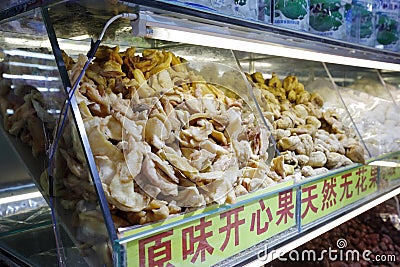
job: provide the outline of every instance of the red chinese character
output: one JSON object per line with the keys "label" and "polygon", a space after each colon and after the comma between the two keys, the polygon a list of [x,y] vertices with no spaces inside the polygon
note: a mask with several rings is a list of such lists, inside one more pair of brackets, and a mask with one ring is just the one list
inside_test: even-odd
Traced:
{"label": "red chinese character", "polygon": [[[260,200],[259,203],[261,209],[259,209],[255,212],[252,213],[252,218],[251,222],[250,231],[254,231],[256,225],[256,231],[257,235],[263,234],[264,233],[268,230],[269,224],[272,220],[273,219],[272,214],[270,208],[266,208],[265,204],[263,200]],[[261,227],[261,219],[264,223],[265,222],[263,227]],[[264,217],[263,215],[262,217],[261,211],[265,211]]]}
{"label": "red chinese character", "polygon": [[346,179],[352,175],[352,173],[348,173],[341,176],[342,180],[344,180],[340,186],[342,189],[343,187],[343,192],[339,200],[342,201],[345,196],[347,200],[348,199],[351,198],[353,194],[353,190],[349,191],[349,186],[354,182],[350,181],[349,181]]}
{"label": "red chinese character", "polygon": [[[171,267],[175,266],[167,262],[171,260],[171,240],[163,241],[161,240],[167,237],[173,235],[173,230],[171,230],[143,239],[139,241],[139,256],[140,266],[161,267],[168,266],[166,267]],[[147,248],[147,254],[146,251],[146,245],[150,245]],[[154,242],[156,244],[149,244]],[[145,263],[147,259],[148,264]]]}
{"label": "red chinese character", "polygon": [[[239,220],[239,213],[244,210],[244,206],[241,206],[241,207],[225,212],[221,214],[220,215],[220,219],[226,218],[227,224],[223,227],[219,229],[219,233],[227,232],[226,233],[225,239],[220,249],[223,251],[225,250],[228,244],[230,238],[231,230],[235,230],[235,246],[239,245],[239,226],[245,224],[245,219],[243,219]],[[234,219],[232,223],[232,215],[234,215]]]}
{"label": "red chinese character", "polygon": [[279,202],[279,209],[276,214],[276,215],[280,215],[280,216],[276,224],[279,225],[283,218],[284,220],[284,224],[286,224],[288,219],[288,215],[292,219],[294,215],[292,211],[291,211],[294,207],[292,195],[292,190],[290,189],[279,193],[279,198],[278,196]]}
{"label": "red chinese character", "polygon": [[337,178],[333,177],[329,179],[331,180],[324,180],[324,183],[323,188],[321,193],[323,194],[322,207],[321,209],[324,210],[325,208],[329,208],[336,204],[336,198],[337,194],[334,189],[335,189],[336,185],[336,179]]}
{"label": "red chinese character", "polygon": [[365,184],[366,178],[365,174],[367,170],[365,168],[361,168],[355,173],[358,175],[358,179],[355,187],[357,188],[357,193],[359,196],[360,192],[365,192],[367,188],[367,186]]}
{"label": "red chinese character", "polygon": [[378,171],[378,167],[376,166],[372,166],[371,169],[369,183],[370,181],[369,188],[377,187],[377,181]]}
{"label": "red chinese character", "polygon": [[315,213],[317,212],[318,208],[314,206],[315,205],[311,202],[319,196],[316,194],[312,195],[312,193],[311,191],[317,188],[317,185],[313,185],[308,187],[302,188],[302,193],[303,193],[307,192],[307,196],[304,198],[303,198],[301,202],[303,203],[307,203],[304,211],[301,216],[302,219],[304,219],[308,213],[310,209]]}
{"label": "red chinese character", "polygon": [[[207,238],[213,236],[213,231],[206,232],[206,228],[212,226],[212,221],[205,221],[205,218],[201,218],[199,224],[195,226],[191,226],[182,230],[182,251],[184,260],[188,258],[188,256],[194,254],[194,255],[191,261],[193,263],[195,263],[200,253],[201,255],[201,262],[204,262],[206,258],[206,251],[211,255],[213,254],[214,248],[208,243]],[[198,243],[197,249],[195,251],[195,244]],[[197,236],[195,236],[195,232],[199,232]]]}

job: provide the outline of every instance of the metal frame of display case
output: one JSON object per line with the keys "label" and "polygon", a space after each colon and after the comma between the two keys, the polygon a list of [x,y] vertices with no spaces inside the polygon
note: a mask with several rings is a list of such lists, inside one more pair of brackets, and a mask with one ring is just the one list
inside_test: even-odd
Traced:
{"label": "metal frame of display case", "polygon": [[[113,224],[111,217],[110,210],[107,208],[108,206],[102,187],[88,139],[86,133],[82,118],[75,98],[71,98],[68,104],[71,105],[71,111],[73,115],[74,121],[77,126],[80,136],[81,141],[84,149],[86,158],[88,163],[91,175],[93,178],[94,186],[98,195],[100,206],[104,214],[104,218],[106,222],[107,229],[110,236],[111,240],[115,240],[117,237]],[[51,45],[53,49],[58,68],[59,68],[60,74],[66,94],[69,95],[72,87],[62,56],[60,47],[59,47],[54,30],[52,26],[50,17],[46,8],[42,8],[42,12],[44,20],[50,39]]]}
{"label": "metal frame of display case", "polygon": [[[358,170],[367,166],[357,164],[302,181],[295,181],[291,185],[259,193],[252,197],[248,197],[234,205],[227,205],[214,209],[207,209],[202,213],[198,213],[180,220],[168,220],[160,226],[155,228],[151,227],[131,233],[127,229],[122,237],[117,235],[102,187],[80,113],[74,97],[70,103],[74,121],[79,133],[80,140],[83,146],[93,182],[103,214],[104,219],[113,248],[114,265],[119,266],[130,265],[127,245],[146,237],[187,224],[192,224],[202,219],[211,218],[231,209],[256,203],[260,200],[276,196],[286,190],[292,190],[295,208],[295,225],[284,232],[268,237],[265,241],[254,245],[237,254],[228,257],[215,264],[223,266],[234,265],[241,265],[245,263],[262,264],[272,260],[274,256],[263,262],[257,259],[261,252],[268,253],[272,250],[287,252],[294,248],[395,195],[400,194],[400,183],[393,177],[394,181],[388,185],[384,185],[378,171],[376,191],[362,199],[358,199],[342,208],[304,226],[300,217],[302,206],[301,190],[304,186]],[[332,55],[340,59],[360,59],[362,64],[381,63],[389,69],[400,71],[400,54],[321,37],[306,33],[301,33],[267,24],[230,17],[220,14],[216,15],[204,10],[195,9],[176,2],[172,3],[168,1],[128,0],[124,4],[138,4],[151,13],[143,13],[147,17],[146,22],[154,22],[144,26],[145,36],[152,37],[151,27],[157,24],[161,27],[175,27],[188,32],[196,32],[194,27],[203,26],[198,33],[211,36],[242,41],[249,40],[259,43],[260,47],[274,46],[282,49],[278,56],[295,57],[297,56],[283,54],[296,49],[301,52],[308,53],[318,52],[322,55]],[[34,1],[29,4],[24,3],[0,12],[0,21],[4,21],[22,13],[40,7],[64,88],[68,95],[71,86],[52,24],[46,7],[62,1]],[[388,158],[396,158],[399,153],[393,153],[370,160],[371,162]],[[168,41],[183,41],[171,37]],[[357,65],[357,61],[349,63]],[[267,244],[268,250],[264,249]]]}

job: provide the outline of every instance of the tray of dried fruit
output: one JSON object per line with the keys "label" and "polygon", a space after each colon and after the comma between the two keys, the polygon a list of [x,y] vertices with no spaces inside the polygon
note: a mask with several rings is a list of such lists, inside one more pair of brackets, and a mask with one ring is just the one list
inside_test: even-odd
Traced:
{"label": "tray of dried fruit", "polygon": [[[361,128],[366,117],[359,119],[345,93],[348,85],[337,83],[342,77],[323,62],[264,55],[162,40],[132,37],[130,21],[119,20],[110,26],[101,45],[91,42],[90,37],[99,35],[102,27],[116,12],[137,12],[141,7],[115,4],[111,6],[81,5],[73,0],[63,2],[37,8],[2,22],[1,49],[1,112],[7,137],[25,163],[53,212],[55,229],[63,228],[78,248],[89,265],[144,266],[187,266],[190,262],[200,266],[243,264],[294,241],[329,221],[337,221],[342,215],[383,197],[398,187],[397,149],[389,150],[385,146],[388,139],[396,142],[396,137],[381,138],[382,132],[377,132],[379,149],[376,153],[368,138],[374,128]],[[56,238],[59,261],[72,266],[72,259],[64,253],[62,237]],[[367,73],[373,72],[384,87],[379,71],[360,69]],[[385,111],[385,121],[389,126],[392,109]],[[357,76],[356,68],[338,69]],[[94,61],[87,61],[95,46]],[[365,98],[364,105],[372,105],[369,99]],[[392,162],[391,167],[378,162]],[[379,112],[371,108],[371,115]]]}

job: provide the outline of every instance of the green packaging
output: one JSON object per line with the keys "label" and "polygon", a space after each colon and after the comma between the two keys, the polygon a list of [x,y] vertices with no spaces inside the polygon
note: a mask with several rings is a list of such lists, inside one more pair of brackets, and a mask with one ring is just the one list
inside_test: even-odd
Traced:
{"label": "green packaging", "polygon": [[373,10],[374,0],[354,0],[349,10],[347,10],[347,15],[345,16],[349,19],[345,22],[349,23],[348,27],[348,32],[347,37],[348,41],[368,46],[374,46],[375,38],[375,22]]}
{"label": "green packaging", "polygon": [[310,0],[309,28],[309,30],[311,33],[336,39],[344,40],[346,37],[345,14],[345,7],[349,0]]}
{"label": "green packaging", "polygon": [[308,20],[309,0],[276,0],[275,3],[274,20],[274,24],[280,26],[296,30],[300,30],[307,31],[308,29]]}
{"label": "green packaging", "polygon": [[400,42],[399,43],[400,33],[399,22],[400,2],[393,0],[381,0],[376,2],[375,11],[375,18],[376,22],[375,31],[375,47],[394,51],[398,51]]}

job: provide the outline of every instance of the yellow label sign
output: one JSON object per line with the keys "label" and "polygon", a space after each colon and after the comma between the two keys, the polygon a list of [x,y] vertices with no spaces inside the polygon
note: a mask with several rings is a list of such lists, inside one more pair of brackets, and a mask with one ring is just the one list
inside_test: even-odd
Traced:
{"label": "yellow label sign", "polygon": [[[124,237],[135,236],[126,245],[128,266],[170,266],[188,266],[193,263],[197,266],[210,266],[287,230],[296,225],[296,187],[290,189],[286,188],[294,184],[290,181],[242,197],[236,206],[223,206],[217,211],[205,216],[200,216],[216,209],[211,207],[178,216],[165,221],[138,228],[124,233]],[[301,194],[301,207],[299,211],[302,225],[309,223],[318,219],[360,199],[376,191],[377,187],[378,167],[366,165],[350,170],[300,186]],[[198,219],[188,220],[184,224],[182,220],[192,216],[198,216]],[[265,198],[266,192],[276,191],[277,192]],[[151,230],[148,234],[142,234]]]}
{"label": "yellow label sign", "polygon": [[301,221],[302,225],[309,223],[327,215],[341,208],[367,196],[372,193],[377,191],[377,187],[378,167],[365,165],[352,170],[341,173],[337,175],[303,185],[301,188]]}

